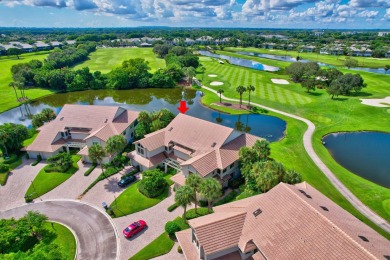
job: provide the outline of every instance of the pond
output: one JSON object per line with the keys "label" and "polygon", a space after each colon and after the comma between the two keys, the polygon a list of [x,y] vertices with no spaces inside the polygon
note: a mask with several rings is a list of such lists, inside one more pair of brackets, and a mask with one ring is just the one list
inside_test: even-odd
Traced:
{"label": "pond", "polygon": [[333,133],[328,135],[323,138],[326,147],[332,156],[337,162],[350,171],[368,180],[387,188],[390,188],[390,134],[379,132],[346,132],[344,133]]}
{"label": "pond", "polygon": [[230,64],[241,66],[263,71],[271,71],[271,72],[280,70],[280,68],[263,64],[260,63],[255,61],[239,58],[231,57],[231,56],[215,54],[208,51],[199,51],[198,50],[199,54],[206,56],[220,59],[229,61]]}
{"label": "pond", "polygon": [[[250,56],[258,57],[275,60],[290,62],[296,62],[297,60],[296,58],[289,56],[285,55],[287,56],[268,54],[257,53],[251,52],[240,51],[235,53]],[[377,68],[357,67],[352,67],[351,70],[360,70],[373,73],[382,74],[386,74],[386,71],[382,68]],[[320,62],[316,63],[320,65],[319,66],[331,67],[335,67],[335,66],[328,64]],[[298,61],[303,62],[311,62],[312,60],[301,59]],[[386,75],[390,75],[390,72],[389,74]]]}
{"label": "pond", "polygon": [[[0,114],[0,124],[7,122],[20,123],[31,127],[31,116],[38,113],[45,108],[52,108],[57,114],[64,104],[84,104],[112,106],[117,105],[124,107],[131,110],[140,111],[144,110],[149,111],[154,111],[166,108],[176,114],[178,113],[177,106],[178,108],[181,98],[181,89],[178,88],[174,89],[154,89],[120,90],[93,90],[78,92],[72,92],[60,94],[56,94],[39,99],[29,104],[12,109]],[[286,122],[276,117],[259,114],[243,115],[231,115],[218,112],[207,108],[200,103],[202,92],[191,89],[186,91],[185,97],[189,108],[186,114],[209,121],[250,133],[257,136],[265,138],[271,142],[276,141],[284,137],[286,126]]]}

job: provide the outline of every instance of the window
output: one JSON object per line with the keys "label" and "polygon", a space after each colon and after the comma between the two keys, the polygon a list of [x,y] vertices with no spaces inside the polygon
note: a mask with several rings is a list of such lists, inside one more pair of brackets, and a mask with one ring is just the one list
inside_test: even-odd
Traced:
{"label": "window", "polygon": [[144,155],[144,148],[140,147],[138,147],[137,150],[138,153]]}

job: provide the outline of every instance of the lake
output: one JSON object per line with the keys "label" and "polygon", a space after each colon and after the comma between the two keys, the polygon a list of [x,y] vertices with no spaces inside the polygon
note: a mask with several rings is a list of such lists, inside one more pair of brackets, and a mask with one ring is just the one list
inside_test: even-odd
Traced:
{"label": "lake", "polygon": [[387,188],[390,188],[390,134],[379,132],[346,132],[344,133],[333,133],[326,136],[323,139],[325,146],[334,159],[341,165],[350,171],[368,180]]}
{"label": "lake", "polygon": [[263,64],[260,63],[255,61],[239,58],[237,58],[225,55],[215,54],[208,51],[199,51],[198,50],[199,54],[206,56],[229,61],[230,64],[241,66],[263,71],[276,71],[280,70],[280,68]]}
{"label": "lake", "polygon": [[[28,104],[12,109],[0,114],[0,124],[7,122],[18,123],[31,127],[31,116],[38,113],[45,108],[52,108],[57,114],[64,104],[78,104],[93,105],[116,106],[121,106],[131,110],[140,111],[154,111],[166,108],[176,114],[178,113],[177,107],[179,106],[182,91],[179,87],[175,89],[148,89],[126,90],[93,90],[56,94],[41,98]],[[231,115],[215,111],[205,107],[200,102],[202,92],[191,89],[186,91],[185,98],[187,102],[189,109],[186,114],[212,122],[217,123],[264,138],[271,142],[277,141],[284,137],[286,126],[286,122],[279,118],[261,114],[239,115]]]}
{"label": "lake", "polygon": [[[251,52],[240,51],[235,53],[250,56],[258,57],[275,60],[290,62],[297,62],[297,59],[293,57],[289,56],[285,55],[287,56],[268,54],[257,53]],[[359,70],[373,73],[382,74],[386,74],[384,68],[377,68],[357,67],[352,67],[351,70]],[[335,67],[335,66],[328,64],[320,62],[316,63],[320,65],[318,66],[331,67]],[[300,59],[299,62],[312,62],[313,60]],[[386,75],[390,75],[390,72],[389,74]]]}

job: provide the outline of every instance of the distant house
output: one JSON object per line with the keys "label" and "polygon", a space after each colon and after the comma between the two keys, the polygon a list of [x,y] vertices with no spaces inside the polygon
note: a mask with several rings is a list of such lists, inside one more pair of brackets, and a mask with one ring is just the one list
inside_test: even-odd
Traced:
{"label": "distant house", "polygon": [[72,45],[76,43],[76,41],[74,40],[68,40],[64,41],[69,45]]}
{"label": "distant house", "polygon": [[378,32],[378,36],[380,37],[384,37],[385,36],[390,35],[390,32]]}
{"label": "distant house", "polygon": [[153,46],[153,45],[149,43],[144,42],[140,44],[140,47],[149,47]]}
{"label": "distant house", "polygon": [[14,42],[9,42],[9,44],[14,46],[20,49],[23,49],[24,52],[32,52],[33,50],[33,46],[29,44],[25,43],[18,42],[16,41],[12,41]]}
{"label": "distant house", "polygon": [[202,44],[209,44],[213,43],[213,39],[214,40],[211,36],[203,36],[201,37],[200,37],[195,40],[197,42],[195,43]]}
{"label": "distant house", "polygon": [[390,255],[390,242],[368,226],[336,204],[305,182],[295,185],[281,183],[266,193],[214,207],[214,213],[209,215],[189,220],[190,229],[177,232],[176,236],[186,259],[191,260],[201,259],[206,260],[216,259],[221,260],[236,260],[249,259],[254,260],[331,259],[375,259],[388,260]]}
{"label": "distant house", "polygon": [[311,45],[305,45],[307,46],[302,46],[300,49],[301,52],[314,52],[316,48],[315,46]]}
{"label": "distant house", "polygon": [[276,45],[275,43],[264,43],[263,46],[263,48],[268,49],[274,49]]}
{"label": "distant house", "polygon": [[61,47],[63,44],[61,42],[57,41],[54,41],[50,42],[51,46],[54,47]]}
{"label": "distant house", "polygon": [[324,31],[314,31],[314,35],[318,37],[322,36],[324,33]]}
{"label": "distant house", "polygon": [[351,46],[350,49],[351,55],[354,56],[371,57],[372,55],[372,50],[367,47],[361,46],[362,47]]}
{"label": "distant house", "polygon": [[142,37],[140,40],[143,42],[150,43],[154,43],[154,42],[162,40],[162,38],[156,38],[146,37]]}
{"label": "distant house", "polygon": [[[128,143],[134,139],[134,128],[137,123],[138,112],[134,112],[121,107],[111,106],[76,105],[66,104],[61,110],[55,120],[45,124],[38,129],[39,133],[36,139],[25,149],[31,158],[36,158],[39,154],[44,160],[62,151],[69,151],[69,149],[79,149],[78,154],[82,155],[83,161],[91,162],[88,156],[88,148],[94,144],[99,144],[104,147],[108,138],[114,135],[123,135]],[[111,159],[106,156],[102,162],[107,162]]]}
{"label": "distant house", "polygon": [[48,50],[52,47],[50,45],[41,41],[38,41],[35,43],[34,44],[38,50]]}
{"label": "distant house", "polygon": [[179,171],[176,175],[171,178],[178,186],[184,185],[186,177],[190,174],[197,174],[204,178],[213,177],[218,179],[223,186],[227,186],[228,180],[239,173],[238,162],[238,153],[240,148],[244,146],[251,147],[259,138],[255,136],[237,131],[233,129],[183,114],[178,114],[166,128],[160,130],[147,135],[142,139],[135,142],[135,150],[127,155],[132,159],[132,164],[139,167],[143,170],[154,168],[158,166],[171,167]]}

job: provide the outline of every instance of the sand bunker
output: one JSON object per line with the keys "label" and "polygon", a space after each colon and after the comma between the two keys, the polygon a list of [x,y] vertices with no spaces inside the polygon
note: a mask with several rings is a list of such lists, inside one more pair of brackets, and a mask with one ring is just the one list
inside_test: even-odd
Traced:
{"label": "sand bunker", "polygon": [[387,97],[382,99],[361,99],[362,103],[363,104],[372,106],[377,107],[390,107],[390,96]]}
{"label": "sand bunker", "polygon": [[220,86],[224,84],[223,82],[214,81],[209,84],[212,86]]}
{"label": "sand bunker", "polygon": [[286,85],[290,83],[286,80],[282,79],[273,79],[272,77],[271,81],[276,84],[282,84]]}
{"label": "sand bunker", "polygon": [[208,77],[217,77],[217,75],[215,74],[208,74]]}

